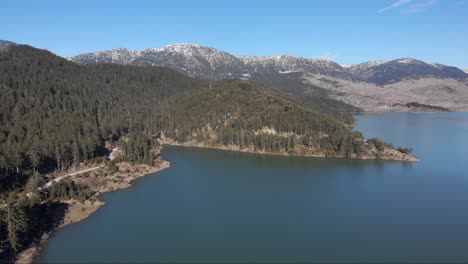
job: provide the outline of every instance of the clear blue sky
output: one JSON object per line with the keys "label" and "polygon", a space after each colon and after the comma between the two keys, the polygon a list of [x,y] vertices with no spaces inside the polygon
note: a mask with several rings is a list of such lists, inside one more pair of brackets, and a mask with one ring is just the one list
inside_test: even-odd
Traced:
{"label": "clear blue sky", "polygon": [[13,0],[0,3],[1,17],[0,38],[49,50],[62,56],[70,56],[82,53],[121,47],[138,50],[176,43],[195,43],[220,49],[236,55],[274,55],[287,54],[308,57],[321,57],[330,58],[340,63],[349,64],[378,59],[392,59],[404,57],[412,57],[431,62],[438,62],[468,69],[468,0],[378,0],[278,1],[174,1],[118,1],[64,1],[29,1]]}

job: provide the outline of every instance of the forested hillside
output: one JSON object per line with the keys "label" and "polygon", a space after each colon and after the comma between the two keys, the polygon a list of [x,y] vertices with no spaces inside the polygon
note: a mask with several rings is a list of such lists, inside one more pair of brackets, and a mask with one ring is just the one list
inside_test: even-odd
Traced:
{"label": "forested hillside", "polygon": [[353,116],[352,115],[361,111],[361,109],[341,101],[332,99],[329,94],[329,91],[312,84],[305,82],[301,72],[292,72],[291,73],[275,74],[271,73],[268,77],[265,75],[255,74],[250,78],[255,82],[260,83],[279,91],[283,94],[286,94],[296,101],[299,101],[305,104],[309,107],[319,112],[329,114],[348,124],[352,124],[353,120]]}
{"label": "forested hillside", "polygon": [[182,91],[201,88],[208,86],[205,81],[187,77],[175,71],[156,67],[144,67],[113,65],[109,64],[82,66],[69,62],[50,53],[25,46],[12,46],[6,51],[0,52],[0,184],[1,189],[18,186],[24,183],[23,174],[37,170],[41,172],[64,169],[74,164],[102,155],[105,140],[115,140],[131,131],[136,131],[149,134],[159,130],[158,113],[157,108],[165,98]]}
{"label": "forested hillside", "polygon": [[[322,154],[330,156],[367,156],[374,158],[391,146],[378,142],[380,147],[371,142],[364,141],[360,133],[354,133],[349,125],[351,118],[343,103],[327,104],[328,101],[304,99],[302,103],[295,101],[277,92],[252,82],[232,80],[211,81],[188,77],[176,71],[158,67],[147,67],[111,64],[79,65],[54,55],[50,52],[20,45],[12,45],[0,50],[0,249],[20,250],[39,234],[40,226],[48,221],[41,216],[47,206],[48,197],[30,199],[25,196],[26,192],[35,191],[40,184],[42,175],[48,172],[66,170],[84,161],[92,161],[107,154],[106,142],[121,144],[122,152],[130,162],[151,162],[153,158],[149,152],[154,136],[161,132],[172,141],[183,142],[195,140],[256,151],[280,152],[298,154]],[[58,187],[53,197],[73,193],[86,198],[89,194],[85,187],[70,184]],[[378,148],[377,154],[370,152]]]}
{"label": "forested hillside", "polygon": [[364,142],[360,133],[354,133],[349,126],[328,115],[322,114],[301,103],[293,101],[274,91],[260,87],[256,84],[248,81],[224,81],[217,84],[217,88],[199,90],[186,94],[178,95],[164,103],[161,109],[164,116],[160,118],[166,122],[163,126],[167,136],[181,142],[192,140],[222,144],[226,146],[233,145],[241,149],[247,149],[263,151],[297,153],[302,148],[302,154],[308,154],[304,149],[309,149],[311,153],[333,156],[358,156],[364,154]]}

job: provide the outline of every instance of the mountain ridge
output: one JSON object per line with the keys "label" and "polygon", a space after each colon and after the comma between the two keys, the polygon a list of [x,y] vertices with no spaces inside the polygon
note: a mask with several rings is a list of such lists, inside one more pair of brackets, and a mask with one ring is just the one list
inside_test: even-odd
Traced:
{"label": "mountain ridge", "polygon": [[[142,50],[131,50],[124,48],[117,48],[113,49],[81,54],[67,58],[67,59],[80,64],[101,63],[111,63],[150,66],[159,66],[172,68],[194,77],[202,77],[215,79],[234,78],[247,79],[254,75],[284,74],[298,72],[310,75],[323,75],[343,79],[367,82],[382,86],[407,79],[433,77],[438,78],[452,78],[460,80],[468,78],[468,72],[459,68],[439,63],[430,63],[412,58],[399,58],[392,60],[378,60],[349,65],[341,65],[333,61],[319,58],[309,58],[284,54],[276,56],[239,56],[214,48],[192,43],[177,43],[154,48],[150,48]],[[16,43],[5,40],[0,40],[0,47],[6,47],[10,45],[16,45]]]}
{"label": "mountain ridge", "polygon": [[145,65],[171,67],[192,76],[220,79],[225,78],[248,78],[256,74],[281,74],[295,72],[301,72],[306,74],[332,76],[331,77],[369,82],[379,85],[384,85],[407,79],[426,77],[463,79],[468,78],[468,74],[459,68],[438,63],[429,63],[412,58],[400,58],[392,60],[381,60],[365,62],[344,67],[333,61],[316,58],[307,58],[289,55],[267,56],[237,56],[221,50],[196,44],[184,43],[177,43],[156,48],[152,48],[139,51],[134,51],[126,49],[116,49],[76,55],[68,59],[81,64],[105,62],[124,64]]}

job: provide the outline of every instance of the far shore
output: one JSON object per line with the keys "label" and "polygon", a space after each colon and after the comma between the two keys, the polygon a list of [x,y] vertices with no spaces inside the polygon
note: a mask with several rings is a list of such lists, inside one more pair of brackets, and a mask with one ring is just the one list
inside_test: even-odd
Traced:
{"label": "far shore", "polygon": [[[249,149],[241,149],[237,147],[229,147],[224,145],[218,144],[209,144],[197,142],[186,142],[182,143],[171,141],[167,141],[163,143],[163,145],[176,146],[191,147],[213,149],[249,153],[265,155],[284,156],[310,157],[321,158],[328,158],[325,154],[293,153],[282,152],[260,151],[256,151]],[[416,162],[421,160],[413,155],[407,155],[411,159],[397,158],[381,158],[380,160],[390,161],[409,162]],[[371,156],[353,157],[336,156],[332,158],[336,158],[359,159],[362,160],[379,160]]]}

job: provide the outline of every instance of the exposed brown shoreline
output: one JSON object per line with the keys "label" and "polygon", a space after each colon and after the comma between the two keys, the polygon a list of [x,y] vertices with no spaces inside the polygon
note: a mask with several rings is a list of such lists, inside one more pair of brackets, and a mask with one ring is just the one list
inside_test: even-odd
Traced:
{"label": "exposed brown shoreline", "polygon": [[[35,242],[28,248],[22,251],[16,258],[15,263],[28,264],[33,263],[42,247],[47,241],[50,235],[59,229],[69,225],[83,220],[87,218],[99,209],[105,203],[99,200],[99,195],[103,193],[115,191],[131,187],[133,181],[137,179],[160,171],[170,167],[170,163],[167,161],[158,159],[156,165],[152,166],[138,164],[132,165],[125,162],[118,164],[119,168],[126,169],[131,168],[131,171],[123,173],[116,173],[104,178],[104,181],[99,181],[93,183],[97,184],[89,187],[96,191],[95,195],[89,199],[82,202],[74,200],[65,200],[60,202],[67,205],[68,205],[64,215],[58,226],[51,231],[43,234],[39,242]],[[81,183],[86,184],[95,180],[92,176],[85,177],[87,178],[79,177],[75,180]],[[114,181],[118,178],[118,182]]]}
{"label": "exposed brown shoreline", "polygon": [[[239,152],[259,154],[267,155],[286,156],[312,157],[316,157],[323,158],[327,157],[325,154],[321,153],[314,154],[310,153],[288,153],[284,151],[280,152],[264,151],[256,151],[249,149],[241,149],[235,146],[231,147],[226,146],[221,144],[209,144],[195,141],[191,142],[186,142],[182,143],[173,141],[166,141],[162,144],[175,146],[196,147],[201,148],[216,149]],[[377,159],[390,161],[394,161],[415,162],[420,161],[420,159],[412,155],[401,153],[395,150],[387,149],[383,152],[388,154],[384,156],[376,159],[376,156],[364,155],[361,157],[352,156],[354,157],[348,157],[336,156],[336,158],[348,158],[366,160],[377,160]],[[390,156],[391,153],[394,156]]]}

